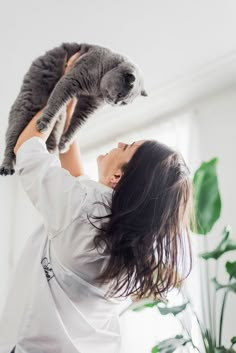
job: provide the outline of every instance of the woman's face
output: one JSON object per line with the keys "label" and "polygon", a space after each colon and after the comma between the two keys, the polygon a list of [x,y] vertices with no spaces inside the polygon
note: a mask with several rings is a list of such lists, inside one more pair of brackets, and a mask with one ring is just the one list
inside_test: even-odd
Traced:
{"label": "woman's face", "polygon": [[99,182],[108,186],[114,188],[117,183],[121,177],[122,173],[121,168],[123,164],[129,162],[132,157],[139,146],[147,140],[141,140],[139,141],[135,141],[131,144],[127,144],[123,142],[119,142],[116,147],[109,152],[103,155],[99,155],[97,158],[98,172],[99,178]]}

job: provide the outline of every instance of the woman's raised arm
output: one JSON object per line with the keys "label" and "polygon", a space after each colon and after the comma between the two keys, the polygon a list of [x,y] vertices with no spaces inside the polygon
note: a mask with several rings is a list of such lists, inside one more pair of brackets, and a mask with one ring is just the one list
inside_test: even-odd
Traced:
{"label": "woman's raised arm", "polygon": [[63,168],[69,171],[71,175],[76,177],[81,175],[84,174],[81,158],[80,148],[77,140],[75,140],[71,145],[69,149],[66,153],[60,154],[59,155],[60,160],[62,168]]}

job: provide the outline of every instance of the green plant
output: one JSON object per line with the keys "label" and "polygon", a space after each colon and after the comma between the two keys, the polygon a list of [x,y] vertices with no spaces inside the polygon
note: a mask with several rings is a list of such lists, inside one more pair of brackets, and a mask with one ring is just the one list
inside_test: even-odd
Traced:
{"label": "green plant", "polygon": [[[222,346],[222,334],[224,313],[227,297],[230,291],[236,293],[236,262],[231,262],[227,261],[225,265],[226,271],[229,277],[227,284],[220,284],[217,279],[218,271],[218,259],[227,252],[236,250],[236,242],[232,239],[230,227],[224,227],[222,234],[222,239],[216,248],[212,251],[199,254],[199,258],[204,262],[206,277],[207,299],[208,314],[210,327],[208,328],[201,322],[194,308],[190,298],[182,293],[185,302],[179,306],[169,307],[166,301],[163,307],[163,302],[148,300],[132,304],[130,310],[138,311],[152,307],[157,307],[161,315],[172,315],[179,320],[183,328],[184,335],[179,335],[162,341],[153,347],[151,353],[161,352],[166,353],[173,353],[179,346],[191,345],[196,351],[200,352],[200,349],[194,343],[191,334],[179,318],[179,314],[189,308],[196,319],[199,327],[205,351],[204,353],[236,353],[233,347],[236,343],[236,336],[231,339],[231,345],[228,349]],[[221,199],[218,186],[218,181],[216,167],[218,160],[214,158],[207,162],[203,162],[196,171],[193,178],[194,202],[194,208],[196,223],[194,230],[196,234],[206,236],[212,229],[216,221],[219,219],[221,211]],[[216,311],[216,300],[217,292],[224,290],[223,300],[220,309],[220,319],[218,331],[217,332],[215,315]],[[208,262],[209,258],[215,261],[215,276],[210,280],[209,275]],[[211,305],[210,296],[210,285],[214,286],[213,306]],[[191,231],[193,229],[191,224]]]}

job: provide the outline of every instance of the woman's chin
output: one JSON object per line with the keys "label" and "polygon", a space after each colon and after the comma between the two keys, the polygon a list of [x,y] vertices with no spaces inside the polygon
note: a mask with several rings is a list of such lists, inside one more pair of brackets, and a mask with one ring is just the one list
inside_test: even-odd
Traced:
{"label": "woman's chin", "polygon": [[97,156],[97,161],[98,159],[102,159],[109,153],[104,153],[106,154],[101,154]]}
{"label": "woman's chin", "polygon": [[96,160],[98,164],[101,160],[104,160],[102,159],[106,156],[101,154],[99,155],[98,155],[96,159]]}

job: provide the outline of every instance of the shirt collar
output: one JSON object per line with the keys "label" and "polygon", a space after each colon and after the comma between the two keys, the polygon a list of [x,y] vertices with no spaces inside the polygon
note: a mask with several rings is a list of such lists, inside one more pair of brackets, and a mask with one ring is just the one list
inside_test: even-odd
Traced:
{"label": "shirt collar", "polygon": [[95,182],[99,185],[97,185],[98,189],[102,191],[106,191],[112,193],[113,191],[114,190],[110,187],[106,185],[99,182]]}
{"label": "shirt collar", "polygon": [[96,188],[100,190],[102,192],[107,192],[111,194],[112,194],[113,190],[114,189],[110,187],[97,181],[95,181],[91,179],[90,178],[87,174],[83,174],[79,176],[78,175],[77,179],[82,180],[89,180],[95,183],[96,183]]}

